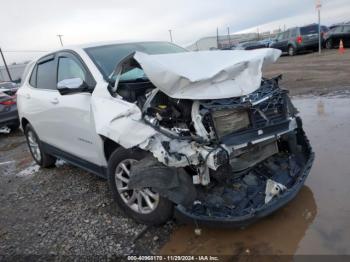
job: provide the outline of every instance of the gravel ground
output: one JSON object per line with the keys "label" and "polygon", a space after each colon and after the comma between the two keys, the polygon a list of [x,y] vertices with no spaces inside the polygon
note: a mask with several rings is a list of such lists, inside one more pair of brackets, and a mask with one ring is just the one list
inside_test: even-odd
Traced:
{"label": "gravel ground", "polygon": [[144,230],[144,226],[139,224],[128,218],[121,212],[113,201],[108,189],[106,181],[81,170],[62,161],[57,162],[57,168],[41,169],[33,163],[23,136],[20,131],[10,134],[0,134],[0,202],[0,255],[10,256],[19,255],[77,255],[118,257],[133,254],[154,254],[167,239],[174,223],[170,222],[162,227],[150,228],[139,238],[134,241],[135,236]]}

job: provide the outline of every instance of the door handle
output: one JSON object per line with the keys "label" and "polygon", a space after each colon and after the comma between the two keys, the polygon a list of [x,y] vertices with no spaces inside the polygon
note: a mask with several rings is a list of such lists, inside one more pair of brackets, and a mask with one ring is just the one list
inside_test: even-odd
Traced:
{"label": "door handle", "polygon": [[25,93],[25,98],[30,99],[31,97],[29,93],[27,93],[26,95]]}
{"label": "door handle", "polygon": [[58,104],[59,102],[58,98],[53,98],[51,101],[52,104]]}

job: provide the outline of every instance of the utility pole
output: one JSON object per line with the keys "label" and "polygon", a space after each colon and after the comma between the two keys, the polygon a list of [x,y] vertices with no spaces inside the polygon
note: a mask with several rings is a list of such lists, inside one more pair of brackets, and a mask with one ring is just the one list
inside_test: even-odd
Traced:
{"label": "utility pole", "polygon": [[217,45],[217,49],[219,49],[219,33],[218,28],[217,26],[216,35]]}
{"label": "utility pole", "polygon": [[59,34],[57,36],[59,37],[60,43],[63,48],[63,43],[62,39],[63,35]]}
{"label": "utility pole", "polygon": [[316,8],[318,12],[318,30],[319,46],[319,54],[321,54],[321,26],[320,22],[321,24],[320,12],[322,4],[321,5],[321,0],[316,0]]}
{"label": "utility pole", "polygon": [[4,56],[2,51],[0,47],[0,50],[1,56],[7,72],[9,79],[11,82],[13,81],[9,70]]}
{"label": "utility pole", "polygon": [[227,27],[227,31],[228,37],[229,48],[231,48],[231,44],[230,35],[230,29],[231,28]]}
{"label": "utility pole", "polygon": [[172,34],[172,30],[171,29],[167,30],[169,31],[170,39],[171,42],[173,42]]}

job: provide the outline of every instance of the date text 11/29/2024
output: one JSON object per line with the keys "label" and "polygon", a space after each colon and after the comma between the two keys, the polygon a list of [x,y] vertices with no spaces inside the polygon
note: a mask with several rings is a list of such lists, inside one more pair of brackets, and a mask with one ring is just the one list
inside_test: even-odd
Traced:
{"label": "date text 11/29/2024", "polygon": [[157,255],[153,256],[128,256],[127,259],[129,261],[218,261],[221,259],[217,256],[212,256],[202,255],[195,256],[191,255],[187,256],[180,255],[182,256],[174,255],[166,255],[164,256],[160,255]]}

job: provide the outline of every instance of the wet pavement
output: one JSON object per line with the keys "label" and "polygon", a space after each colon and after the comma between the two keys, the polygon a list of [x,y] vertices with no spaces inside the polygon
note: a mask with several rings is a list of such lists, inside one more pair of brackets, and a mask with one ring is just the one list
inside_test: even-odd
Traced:
{"label": "wet pavement", "polygon": [[244,229],[216,229],[202,228],[201,235],[195,235],[193,226],[179,226],[172,234],[168,243],[164,245],[160,251],[161,254],[192,255],[236,255],[241,254],[264,255],[276,254],[280,255],[307,254],[350,254],[350,141],[350,96],[331,96],[317,97],[311,96],[297,97],[293,99],[294,105],[298,108],[303,119],[304,128],[310,140],[316,155],[315,161],[305,185],[295,199],[283,208],[271,215]]}

